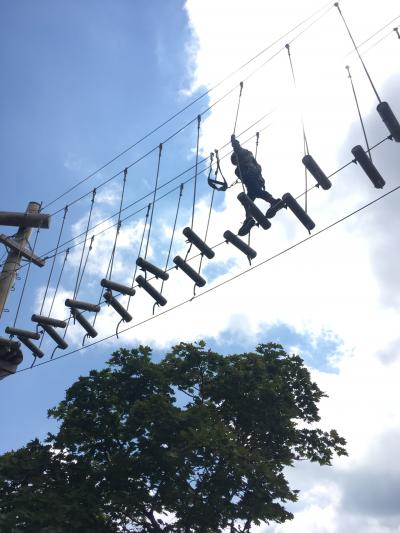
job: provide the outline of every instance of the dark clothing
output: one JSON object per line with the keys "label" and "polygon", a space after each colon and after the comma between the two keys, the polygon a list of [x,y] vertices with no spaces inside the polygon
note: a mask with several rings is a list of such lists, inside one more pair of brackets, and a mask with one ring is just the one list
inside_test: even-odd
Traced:
{"label": "dark clothing", "polygon": [[[257,198],[262,199],[269,203],[273,203],[275,200],[269,192],[265,190],[265,181],[261,174],[262,169],[253,156],[252,152],[241,147],[238,141],[235,138],[232,143],[234,154],[232,161],[237,167],[234,172],[240,179],[245,186],[247,191],[247,196],[253,201]],[[251,214],[246,208],[246,219],[251,218]]]}

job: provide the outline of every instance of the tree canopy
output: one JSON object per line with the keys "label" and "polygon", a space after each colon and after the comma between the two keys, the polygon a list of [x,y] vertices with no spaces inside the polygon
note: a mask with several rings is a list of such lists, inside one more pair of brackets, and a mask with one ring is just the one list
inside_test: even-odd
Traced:
{"label": "tree canopy", "polygon": [[193,344],[182,343],[172,348],[160,362],[153,362],[150,348],[121,349],[113,354],[106,368],[78,379],[66,392],[66,398],[48,414],[59,421],[59,432],[49,435],[44,443],[34,440],[21,449],[0,456],[0,531],[5,532],[116,532],[125,531],[148,532],[249,532],[252,525],[271,521],[281,523],[293,517],[284,505],[297,500],[297,491],[289,486],[283,470],[302,458],[328,466],[334,454],[345,455],[345,440],[334,430],[326,432],[314,427],[319,420],[318,404],[324,394],[312,380],[301,358],[286,353],[279,344],[260,344],[254,352],[224,356],[207,349],[204,342]]}

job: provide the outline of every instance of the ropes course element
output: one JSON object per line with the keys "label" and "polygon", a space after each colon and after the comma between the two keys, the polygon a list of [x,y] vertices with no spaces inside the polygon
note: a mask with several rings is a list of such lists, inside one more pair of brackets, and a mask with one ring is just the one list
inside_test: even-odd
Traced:
{"label": "ropes course element", "polygon": [[199,152],[200,129],[201,125],[201,115],[198,115],[197,120],[197,134],[196,147],[195,170],[194,181],[193,194],[192,211],[191,226],[191,230],[193,230],[194,219],[196,199],[197,185],[198,170]]}
{"label": "ropes course element", "polygon": [[[39,345],[41,349],[45,333],[55,341],[56,345],[51,357],[53,357],[56,349],[59,348],[65,350],[68,346],[64,338],[59,335],[55,329],[56,328],[60,328],[65,329],[67,325],[66,321],[55,319],[50,317],[54,304],[65,265],[70,250],[67,249],[60,273],[53,296],[49,311],[47,316],[42,315],[54,269],[57,255],[54,255],[45,289],[39,314],[33,314],[31,318],[32,321],[37,324],[37,328],[42,327],[42,334]],[[65,206],[64,211],[56,246],[56,251],[57,253],[63,231],[68,210],[68,206]],[[35,356],[32,365],[35,365],[36,355]]]}
{"label": "ropes course element", "polygon": [[236,132],[237,123],[238,119],[239,111],[241,102],[241,98],[243,89],[243,81],[241,81],[239,85],[240,89],[239,94],[237,107],[234,125],[233,132],[234,135]]}
{"label": "ropes course element", "polygon": [[[62,220],[55,250],[56,254],[53,257],[49,274],[41,306],[39,313],[39,315],[42,315],[51,280],[59,247],[61,238],[63,231],[68,210],[68,206],[65,206],[64,210],[64,214]],[[50,308],[49,316],[50,316],[51,310]]]}
{"label": "ropes course element", "polygon": [[257,160],[257,155],[258,151],[259,141],[260,132],[256,132],[256,136],[255,151],[255,155],[254,155],[256,162]]}
{"label": "ropes course element", "polygon": [[[209,170],[207,180],[212,190],[204,239],[194,232],[194,220],[197,196],[197,182],[199,172],[205,172],[198,167],[208,159],[199,159],[199,147],[201,118],[205,110],[166,139],[165,143],[197,120],[196,157],[194,167],[194,175],[162,196],[158,196],[157,192],[177,177],[159,186],[160,167],[163,143],[158,144],[158,161],[154,188],[149,194],[127,206],[123,207],[128,168],[156,150],[154,148],[124,169],[122,189],[119,206],[117,222],[99,233],[116,227],[114,241],[106,276],[101,282],[101,296],[98,304],[77,300],[95,237],[94,233],[89,240],[89,232],[92,231],[91,222],[97,188],[93,189],[89,213],[84,235],[82,250],[72,299],[66,299],[65,304],[71,311],[67,322],[50,317],[58,288],[71,246],[65,250],[59,250],[68,243],[60,244],[68,207],[64,207],[64,213],[59,234],[51,267],[39,315],[32,315],[32,321],[37,324],[36,332],[15,328],[32,261],[30,259],[13,327],[6,330],[10,335],[16,335],[31,350],[35,357],[43,357],[43,353],[40,349],[43,339],[43,334],[47,333],[56,343],[51,359],[58,348],[65,350],[68,346],[65,338],[71,318],[78,322],[86,332],[82,345],[87,337],[95,338],[98,334],[94,325],[102,304],[110,305],[121,317],[114,335],[118,337],[118,329],[122,322],[132,322],[132,316],[128,311],[131,298],[135,293],[134,282],[154,299],[153,316],[156,306],[166,306],[167,300],[162,294],[165,281],[169,279],[168,271],[174,268],[181,269],[194,283],[193,298],[162,312],[158,316],[170,311],[197,297],[195,287],[204,287],[206,281],[201,275],[204,257],[211,259],[215,257],[214,249],[222,243],[210,247],[207,242],[215,194],[215,190],[224,192],[229,187],[221,171],[218,150],[215,150],[216,163],[215,178],[211,178],[214,154],[210,154],[209,161],[205,170]],[[131,287],[113,281],[112,276],[118,239],[122,223],[126,219],[145,209],[144,207],[122,219],[122,212],[152,194],[152,201],[148,204],[145,222]],[[147,260],[154,216],[155,202],[179,188],[179,194],[170,244],[164,269],[159,268]],[[283,195],[279,207],[289,208],[310,233],[316,225],[307,213],[308,191],[315,187],[320,187],[327,191],[331,186],[330,177],[342,169],[337,170],[328,178],[310,155],[303,115],[301,111],[301,121],[303,133],[304,156],[302,160],[305,167],[305,189],[297,198],[288,192]],[[175,234],[184,185],[194,179],[191,225],[182,230],[190,246],[184,259],[177,255],[173,260],[174,266],[168,267]],[[359,145],[353,147],[351,151],[354,159],[341,169],[345,168],[352,163],[357,163],[377,189],[385,186],[385,181],[372,161],[371,150],[368,141],[349,67],[347,69],[364,135],[366,151]],[[391,134],[383,140],[391,139],[400,142],[400,126],[388,104],[380,99],[356,44],[337,2],[335,4],[339,12],[379,102],[376,108]],[[232,144],[237,160],[238,179],[230,187],[241,181],[244,190],[249,188],[239,162],[239,148],[250,155],[256,162],[260,131],[256,132],[255,159],[249,150],[244,150],[235,137],[238,121],[244,81],[241,81],[232,137]],[[246,272],[252,270],[251,261],[258,253],[250,246],[250,230],[247,244],[238,237],[247,234],[239,230],[238,235],[228,230],[223,235],[226,242],[230,243],[247,256],[251,267]],[[250,212],[259,226],[265,229],[272,227],[267,215],[263,214],[254,203],[254,196],[249,197],[244,191],[237,197],[248,212]],[[42,316],[57,256],[65,252],[64,261],[48,316]],[[294,85],[296,90],[296,81],[291,52],[290,43],[286,45]],[[162,280],[160,292],[151,283],[148,274]],[[198,272],[187,263],[199,256]],[[317,182],[312,188],[308,186],[308,172],[313,175]],[[84,312],[95,312],[92,325],[84,316]],[[128,306],[125,308],[118,299],[119,296],[128,296]],[[230,90],[206,110],[209,110],[234,90]],[[201,252],[190,258],[188,256],[194,246]],[[103,186],[122,173],[119,172],[99,185]],[[64,339],[55,330],[56,326],[64,329]],[[305,209],[301,207],[297,200],[304,195]],[[148,319],[122,330],[123,332],[148,321]],[[136,276],[138,267],[144,271],[144,275]],[[224,282],[203,292],[205,294],[225,283]],[[40,340],[39,348],[30,340]],[[35,248],[40,227],[37,231],[32,256]],[[283,50],[283,48],[268,59],[266,63]],[[220,172],[223,182],[217,179]],[[89,345],[93,345],[106,339],[102,339]],[[326,227],[319,231],[314,236],[320,234]],[[120,293],[115,298],[113,291]],[[291,42],[306,30],[305,28]],[[254,73],[242,79],[247,80]],[[300,242],[306,242],[312,235]],[[144,255],[140,255],[144,246]],[[74,203],[85,197],[85,194]],[[255,197],[266,199],[260,195]],[[352,213],[362,210],[365,206]],[[243,168],[248,170],[243,162]],[[310,25],[315,24],[315,19]]]}
{"label": "ropes course element", "polygon": [[[215,149],[216,165],[216,169],[214,174],[214,178],[211,178],[212,170],[212,165],[214,153],[210,153],[210,160],[209,171],[207,179],[208,185],[215,190],[222,192],[226,191],[228,189],[228,185],[226,180],[223,174],[221,169],[220,162],[219,153],[217,149]],[[220,174],[223,181],[218,180],[218,173]]]}
{"label": "ropes course element", "polygon": [[392,137],[396,142],[400,142],[400,125],[396,117],[387,102],[382,101],[379,95],[357,46],[347,23],[343,15],[338,2],[335,2],[334,6],[336,7],[342,19],[348,34],[351,40],[372,88],[378,100],[377,110],[390,133]]}
{"label": "ropes course element", "polygon": [[[250,273],[311,240],[321,235],[352,217],[368,208],[392,194],[400,190],[400,185],[399,185],[371,201],[352,211],[305,238],[300,240],[275,254],[256,264],[207,289],[193,297],[180,302],[174,306],[167,309],[156,315],[151,316],[124,329],[121,333],[129,331],[177,309],[191,302],[195,299],[204,296],[221,287],[245,275]],[[111,339],[117,335],[112,334],[111,335],[93,342],[86,346],[77,348],[69,352],[56,357],[52,360],[45,360],[36,365],[36,368],[41,366],[80,352],[84,349],[94,346]],[[17,369],[16,373],[24,372],[31,369],[28,367]]]}
{"label": "ropes course element", "polygon": [[[195,193],[193,197],[192,214],[192,220],[191,227],[185,227],[183,230],[183,234],[186,238],[189,246],[184,260],[178,254],[173,260],[176,268],[182,270],[194,283],[194,295],[195,293],[196,286],[202,287],[206,284],[206,280],[200,275],[202,260],[200,260],[200,265],[197,273],[187,262],[189,254],[193,246],[200,250],[201,258],[205,255],[207,258],[211,259],[216,255],[213,251],[193,230],[193,225],[195,209],[196,196]],[[197,163],[199,147],[200,129],[200,120],[198,123],[197,137],[196,162],[196,179],[197,177]],[[213,157],[210,154],[210,172],[207,180],[209,184]],[[215,188],[213,187],[212,201],[213,200]]]}
{"label": "ropes course element", "polygon": [[[305,124],[302,107],[299,102],[300,114],[300,118],[302,129],[303,141],[304,157],[309,156],[309,147],[305,128]],[[285,45],[287,52],[290,65],[293,82],[295,90],[297,94],[299,100],[297,85],[296,80],[290,47],[289,43]],[[305,165],[305,192],[308,188],[308,171]],[[304,207],[306,214],[308,209],[308,195],[307,193],[304,195],[305,205]]]}
{"label": "ropes course element", "polygon": [[139,287],[144,289],[156,302],[158,305],[162,306],[166,305],[167,301],[164,296],[151,285],[147,280],[147,273],[149,272],[157,278],[159,278],[165,281],[169,278],[169,274],[159,268],[148,261],[147,262],[147,257],[150,240],[154,212],[157,192],[161,159],[163,145],[159,144],[159,151],[153,199],[151,205],[151,209],[149,225],[147,239],[145,249],[144,258],[139,256],[135,263],[144,271],[144,276],[138,275],[135,279]]}
{"label": "ropes course element", "polygon": [[[176,211],[174,221],[170,242],[166,260],[164,271],[166,273],[168,269],[169,262],[171,254],[172,247],[174,239],[179,212],[184,188],[184,184],[182,182],[179,189],[179,194]],[[162,277],[161,287],[159,292],[162,296],[165,281]],[[153,306],[153,315],[155,312],[155,308],[159,305],[156,301]]]}
{"label": "ropes course element", "polygon": [[[32,262],[40,230],[40,225],[36,231],[33,247],[31,251],[32,258],[28,259],[28,266],[16,311],[12,328],[9,326],[5,328],[5,332],[10,335],[10,341],[15,337],[31,351],[34,356],[43,357],[44,353],[31,340],[40,340],[40,334],[36,331],[27,330],[15,327],[18,318],[26,287],[27,281],[29,277]],[[27,244],[29,247],[29,242]]]}
{"label": "ropes course element", "polygon": [[[98,335],[97,331],[93,327],[80,311],[87,311],[97,313],[100,311],[100,305],[91,303],[84,301],[77,300],[79,290],[87,264],[87,260],[91,250],[94,236],[92,236],[85,262],[83,262],[84,255],[88,239],[88,235],[96,193],[96,189],[93,189],[89,213],[85,233],[85,237],[83,245],[74,289],[73,298],[65,300],[65,304],[70,310],[70,318],[74,318],[74,322],[78,322],[86,332],[83,342],[85,341],[86,335],[93,338]],[[70,319],[68,319],[67,327],[65,332],[65,334],[69,325]]]}
{"label": "ropes course element", "polygon": [[365,127],[360,108],[357,95],[351,74],[350,69],[350,68],[347,64],[346,68],[348,72],[348,77],[350,81],[354,98],[355,100],[357,111],[360,122],[364,137],[367,149],[368,154],[372,162],[372,154],[370,150],[368,139]]}

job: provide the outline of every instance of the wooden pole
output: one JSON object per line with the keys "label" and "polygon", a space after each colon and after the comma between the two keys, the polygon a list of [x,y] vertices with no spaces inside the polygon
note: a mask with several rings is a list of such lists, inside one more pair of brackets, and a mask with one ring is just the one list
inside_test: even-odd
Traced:
{"label": "wooden pole", "polygon": [[[12,287],[21,262],[21,253],[16,250],[10,250],[0,275],[0,319],[1,317],[8,297]],[[32,227],[20,226],[17,233],[14,238],[23,248],[25,248],[31,235]],[[29,202],[26,212],[27,215],[38,214],[40,209],[40,204],[36,202]]]}

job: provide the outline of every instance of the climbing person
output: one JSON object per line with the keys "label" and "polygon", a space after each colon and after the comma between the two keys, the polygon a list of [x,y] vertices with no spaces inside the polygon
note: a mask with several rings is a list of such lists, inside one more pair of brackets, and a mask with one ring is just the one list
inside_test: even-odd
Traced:
{"label": "climbing person", "polygon": [[[231,135],[231,143],[233,148],[233,152],[231,156],[231,163],[236,166],[235,173],[245,186],[247,191],[247,195],[253,202],[256,198],[260,198],[271,204],[266,214],[267,218],[271,218],[275,215],[277,211],[283,207],[283,201],[280,199],[275,199],[269,192],[265,190],[265,181],[261,174],[262,170],[261,166],[259,165],[251,152],[241,147],[239,142],[234,135]],[[249,233],[256,223],[248,207],[245,207],[246,213],[246,218],[238,232],[238,236],[243,236]]]}

